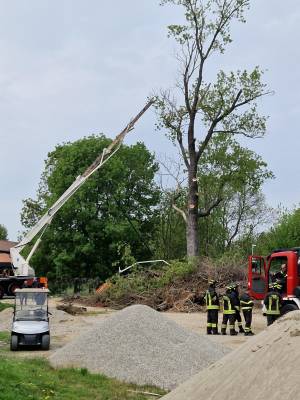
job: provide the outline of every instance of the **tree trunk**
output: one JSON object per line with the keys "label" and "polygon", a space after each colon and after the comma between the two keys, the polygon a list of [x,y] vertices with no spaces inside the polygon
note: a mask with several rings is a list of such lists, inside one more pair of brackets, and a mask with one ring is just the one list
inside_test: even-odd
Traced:
{"label": "tree trunk", "polygon": [[197,175],[197,163],[191,163],[189,171],[189,183],[188,208],[186,226],[187,253],[187,257],[199,257],[199,239],[198,216],[198,185],[196,177]]}

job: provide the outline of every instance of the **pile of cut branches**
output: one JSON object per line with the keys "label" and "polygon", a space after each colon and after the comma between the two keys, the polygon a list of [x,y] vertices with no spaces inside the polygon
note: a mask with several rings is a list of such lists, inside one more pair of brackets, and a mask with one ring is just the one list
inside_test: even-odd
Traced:
{"label": "pile of cut branches", "polygon": [[201,263],[195,264],[187,262],[174,262],[168,267],[158,270],[136,270],[127,276],[117,276],[111,279],[108,289],[99,294],[96,294],[86,299],[84,304],[105,306],[116,309],[120,309],[135,304],[142,304],[147,305],[157,310],[162,311],[170,310],[180,312],[195,312],[201,309],[201,300],[206,289],[209,279],[216,279],[218,282],[218,289],[221,294],[225,291],[225,287],[232,282],[238,282],[242,288],[246,286],[246,266],[232,261],[213,262],[208,259],[204,259]]}

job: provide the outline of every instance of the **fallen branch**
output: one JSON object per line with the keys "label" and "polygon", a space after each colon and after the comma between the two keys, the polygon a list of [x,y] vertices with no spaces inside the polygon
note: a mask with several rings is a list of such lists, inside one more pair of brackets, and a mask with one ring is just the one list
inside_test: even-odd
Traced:
{"label": "fallen branch", "polygon": [[163,395],[155,393],[143,391],[127,390],[129,392],[139,394],[151,395],[152,396],[162,397]]}

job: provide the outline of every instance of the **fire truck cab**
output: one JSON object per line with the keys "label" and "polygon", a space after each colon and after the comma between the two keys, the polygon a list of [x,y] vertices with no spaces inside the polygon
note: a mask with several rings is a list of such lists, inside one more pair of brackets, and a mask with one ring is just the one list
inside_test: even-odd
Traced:
{"label": "fire truck cab", "polygon": [[255,299],[263,300],[268,291],[268,287],[269,283],[274,282],[282,269],[282,265],[286,264],[286,276],[282,294],[283,298],[283,306],[281,312],[284,314],[291,311],[300,309],[300,247],[296,247],[294,248],[273,250],[269,256],[265,257],[255,255],[249,256],[248,271],[248,287],[249,295]]}

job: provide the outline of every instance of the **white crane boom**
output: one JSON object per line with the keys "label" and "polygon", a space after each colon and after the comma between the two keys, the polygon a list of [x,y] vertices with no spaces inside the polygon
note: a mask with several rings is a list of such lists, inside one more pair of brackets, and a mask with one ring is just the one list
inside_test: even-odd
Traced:
{"label": "white crane boom", "polygon": [[[17,276],[34,276],[35,274],[33,269],[29,264],[30,259],[39,245],[42,235],[54,216],[59,210],[64,205],[92,174],[100,168],[118,151],[127,133],[134,129],[134,125],[153,103],[154,101],[150,100],[146,105],[128,124],[116,137],[107,148],[105,148],[92,164],[88,167],[82,175],[78,176],[72,184],[48,210],[37,223],[24,237],[18,244],[10,249],[11,256],[14,273]],[[21,250],[35,238],[40,232],[42,233],[34,245],[26,260],[20,254]]]}

